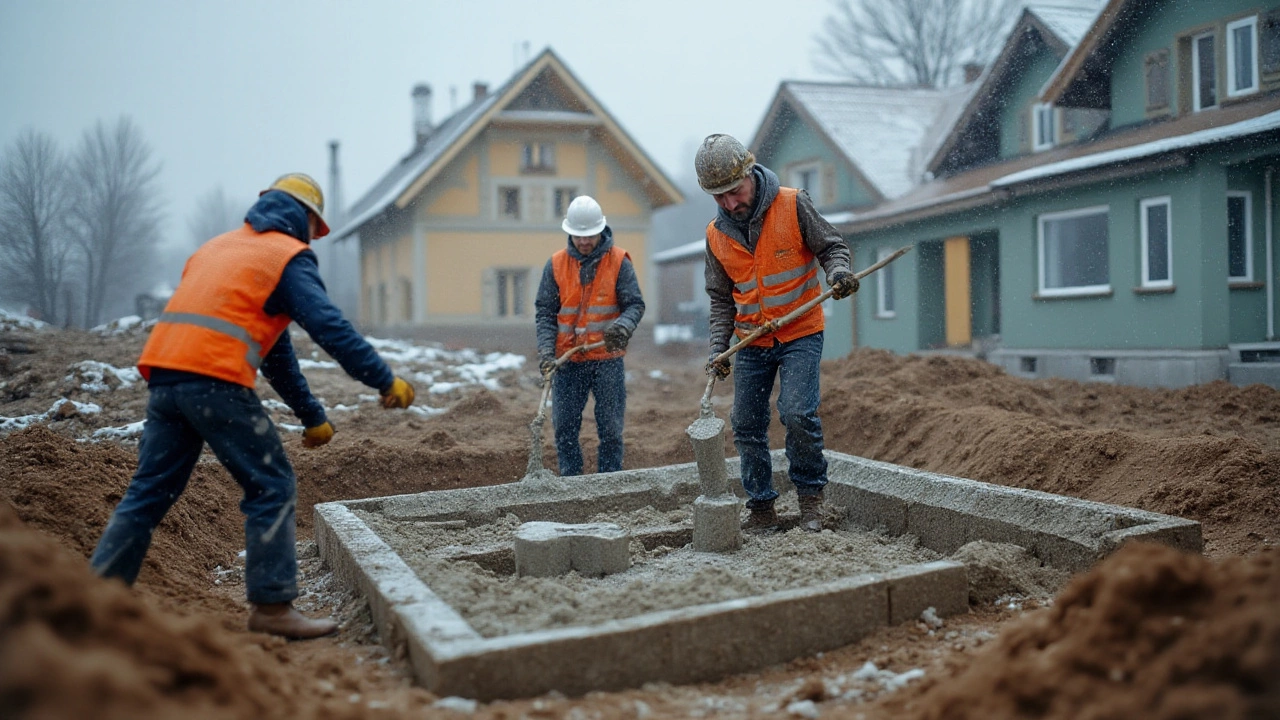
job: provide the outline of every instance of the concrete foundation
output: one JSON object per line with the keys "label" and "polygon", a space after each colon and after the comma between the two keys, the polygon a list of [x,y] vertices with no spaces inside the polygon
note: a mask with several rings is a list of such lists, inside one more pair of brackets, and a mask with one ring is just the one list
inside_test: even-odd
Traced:
{"label": "concrete foundation", "polygon": [[[586,627],[571,627],[484,638],[434,592],[351,510],[356,509],[398,520],[475,526],[512,513],[522,521],[582,523],[604,512],[653,508],[664,511],[701,502],[704,514],[727,514],[728,502],[705,496],[697,462],[669,467],[316,505],[315,535],[322,556],[340,581],[367,597],[382,640],[390,649],[407,651],[419,683],[438,694],[490,699],[538,695],[553,690],[572,695],[598,690],[615,690],[655,681],[689,683],[711,680],[847,645],[886,625],[910,621],[932,606],[940,618],[967,611],[968,586],[963,565],[950,561],[930,562],[740,599],[635,616]],[[922,545],[948,555],[969,541],[982,540],[1018,544],[1052,566],[1081,571],[1129,540],[1155,541],[1197,553],[1201,548],[1200,524],[1170,516],[944,476],[827,451],[830,482],[826,489],[827,506],[840,507],[848,525],[916,536]],[[775,483],[786,482],[786,458],[780,450],[774,453]],[[479,549],[468,558],[506,564],[502,553]],[[657,528],[635,537],[679,536],[688,529]],[[728,481],[739,486],[736,458],[723,461]]]}

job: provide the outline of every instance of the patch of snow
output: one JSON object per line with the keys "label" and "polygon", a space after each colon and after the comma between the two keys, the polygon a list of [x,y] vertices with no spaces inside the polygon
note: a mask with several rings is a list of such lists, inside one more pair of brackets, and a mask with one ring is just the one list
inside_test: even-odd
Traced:
{"label": "patch of snow", "polygon": [[935,607],[930,606],[921,613],[921,619],[925,624],[934,629],[941,628],[944,623],[942,619],[937,616]]}
{"label": "patch of snow", "polygon": [[143,420],[118,427],[113,427],[101,428],[94,431],[93,438],[100,440],[120,440],[140,437],[143,431],[145,424],[145,420]]}
{"label": "patch of snow", "polygon": [[0,430],[5,432],[23,429],[33,424],[54,418],[59,415],[59,409],[66,403],[71,403],[79,415],[92,415],[101,412],[101,407],[93,403],[82,403],[64,398],[60,398],[54,402],[50,409],[43,413],[12,417],[6,417],[0,416]]}
{"label": "patch of snow", "polygon": [[74,382],[77,375],[85,381],[80,384],[80,389],[92,393],[106,392],[113,388],[106,381],[108,376],[114,377],[121,388],[126,388],[143,379],[136,367],[118,368],[106,363],[89,360],[84,360],[70,367],[74,371],[64,379],[69,382]]}
{"label": "patch of snow", "polygon": [[5,331],[15,329],[39,329],[49,326],[44,322],[30,317],[24,314],[15,313],[0,308],[0,331]]}
{"label": "patch of snow", "polygon": [[657,380],[669,380],[670,376],[660,369],[656,369],[651,371],[647,374],[649,378]]}
{"label": "patch of snow", "polygon": [[104,324],[96,326],[90,329],[92,333],[103,336],[114,336],[127,333],[133,330],[153,326],[155,321],[148,321],[144,322],[140,316],[134,315],[122,317]]}
{"label": "patch of snow", "polygon": [[299,358],[298,361],[300,369],[306,370],[311,369],[339,369],[340,367],[335,361],[321,361]]}
{"label": "patch of snow", "polygon": [[451,710],[457,712],[468,714],[472,714],[478,709],[478,702],[473,699],[465,698],[454,696],[448,696],[440,699],[433,703],[433,707],[438,708]]}
{"label": "patch of snow", "polygon": [[814,701],[806,699],[790,703],[786,708],[786,712],[790,715],[811,719],[819,717],[820,712]]}
{"label": "patch of snow", "polygon": [[924,677],[925,673],[923,669],[915,668],[899,674],[886,670],[881,670],[871,661],[867,661],[861,668],[852,674],[852,679],[870,682],[877,681],[886,691],[894,691],[917,679]]}
{"label": "patch of snow", "polygon": [[288,405],[281,401],[269,398],[261,401],[262,406],[267,409],[283,412],[292,412]]}
{"label": "patch of snow", "polygon": [[406,410],[412,413],[424,417],[433,417],[445,413],[446,409],[422,405],[412,405]]}

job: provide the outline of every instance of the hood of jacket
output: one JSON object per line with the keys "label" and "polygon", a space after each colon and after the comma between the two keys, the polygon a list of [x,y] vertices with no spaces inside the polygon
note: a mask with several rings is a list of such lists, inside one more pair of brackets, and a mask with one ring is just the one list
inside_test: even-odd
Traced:
{"label": "hood of jacket", "polygon": [[277,231],[288,235],[305,243],[310,243],[307,210],[302,204],[283,191],[271,190],[262,195],[246,214],[245,220],[257,232]]}

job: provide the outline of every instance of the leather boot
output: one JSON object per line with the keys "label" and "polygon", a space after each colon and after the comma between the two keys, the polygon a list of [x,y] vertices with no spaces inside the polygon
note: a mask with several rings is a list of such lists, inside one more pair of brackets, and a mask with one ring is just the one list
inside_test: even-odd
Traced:
{"label": "leather boot", "polygon": [[800,525],[805,531],[816,533],[822,531],[822,511],[823,495],[820,493],[816,495],[801,496],[798,498],[800,510]]}
{"label": "leather boot", "polygon": [[337,622],[325,619],[313,619],[305,616],[295,609],[290,602],[267,604],[255,604],[248,621],[248,629],[253,632],[260,632],[297,640],[317,638],[335,633],[339,627]]}
{"label": "leather boot", "polygon": [[750,508],[750,514],[747,521],[743,523],[741,529],[746,532],[759,533],[777,532],[781,526],[780,519],[775,510],[773,501],[764,506],[756,508]]}

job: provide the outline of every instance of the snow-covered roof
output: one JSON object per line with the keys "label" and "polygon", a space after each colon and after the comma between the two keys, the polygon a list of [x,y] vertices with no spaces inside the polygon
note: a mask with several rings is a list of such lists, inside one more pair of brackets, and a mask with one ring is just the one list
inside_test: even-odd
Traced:
{"label": "snow-covered roof", "polygon": [[1090,0],[1085,4],[1072,5],[1068,4],[1051,4],[1031,3],[1025,7],[1033,14],[1052,32],[1069,47],[1073,47],[1080,42],[1098,14],[1100,7],[1094,0]]}
{"label": "snow-covered roof", "polygon": [[788,81],[783,86],[789,94],[886,199],[904,194],[917,184],[919,176],[914,173],[918,149],[940,112],[954,96],[954,91],[893,87],[874,87],[842,83],[827,83]]}
{"label": "snow-covered roof", "polygon": [[1206,129],[1186,134],[1073,158],[1031,168],[1000,177],[990,183],[991,187],[1006,186],[1110,164],[1124,162],[1162,153],[1223,141],[1280,128],[1280,110],[1230,124]]}
{"label": "snow-covered roof", "polygon": [[655,263],[664,263],[676,261],[703,254],[705,250],[705,238],[700,238],[694,241],[665,250],[654,254],[652,258]]}

